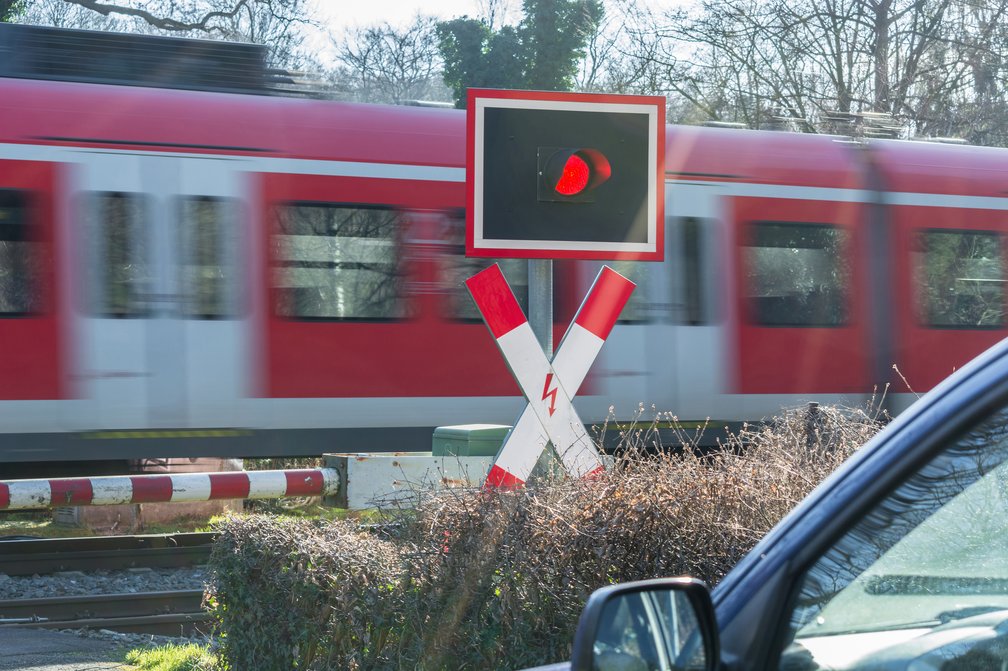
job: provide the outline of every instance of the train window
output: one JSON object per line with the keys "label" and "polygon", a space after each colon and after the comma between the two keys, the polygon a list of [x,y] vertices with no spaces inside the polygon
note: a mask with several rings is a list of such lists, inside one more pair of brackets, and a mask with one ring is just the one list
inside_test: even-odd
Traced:
{"label": "train window", "polygon": [[368,320],[401,319],[409,316],[397,244],[402,215],[393,209],[314,203],[293,203],[275,210],[277,221],[273,239],[274,283],[278,297],[276,314],[295,319],[357,319]]}
{"label": "train window", "polygon": [[682,233],[682,266],[681,275],[683,283],[682,304],[684,309],[683,322],[690,325],[700,325],[707,322],[707,316],[704,303],[703,284],[703,254],[701,221],[694,217],[686,217],[680,220],[680,226]]}
{"label": "train window", "polygon": [[923,320],[928,326],[960,328],[989,328],[1003,326],[1005,322],[1005,286],[1001,235],[993,232],[950,230],[929,230],[919,234],[916,255],[917,285],[920,289],[920,308]]}
{"label": "train window", "polygon": [[448,318],[466,321],[481,321],[481,316],[464,283],[466,279],[495,263],[499,264],[503,273],[523,310],[528,314],[528,261],[523,259],[505,259],[465,257],[465,217],[463,213],[445,217],[441,239],[446,242],[446,254],[443,258],[441,278],[443,294],[446,298],[445,306]]}
{"label": "train window", "polygon": [[235,280],[236,269],[235,256],[237,249],[235,230],[234,203],[230,200],[200,196],[181,198],[180,238],[181,286],[183,296],[182,313],[187,316],[202,319],[216,319],[229,317],[235,314],[237,284]]}
{"label": "train window", "polygon": [[152,281],[152,270],[148,263],[144,209],[144,197],[138,194],[117,192],[97,192],[91,194],[89,212],[91,219],[88,226],[89,236],[97,247],[96,262],[93,269],[92,311],[99,315],[120,318],[144,316],[147,312],[146,294]]}
{"label": "train window", "polygon": [[33,278],[35,251],[29,228],[27,198],[25,192],[12,190],[0,190],[0,316],[16,316],[28,314],[35,311],[37,298]]}
{"label": "train window", "polygon": [[757,222],[750,227],[748,243],[744,251],[747,296],[751,309],[751,316],[758,324],[771,326],[832,327],[844,325],[848,319],[847,299],[850,274],[845,255],[847,236],[843,229],[833,225],[768,222]]}

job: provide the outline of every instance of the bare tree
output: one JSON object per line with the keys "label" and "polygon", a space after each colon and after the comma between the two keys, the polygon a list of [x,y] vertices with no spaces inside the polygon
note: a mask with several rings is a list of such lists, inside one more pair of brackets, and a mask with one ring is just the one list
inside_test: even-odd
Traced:
{"label": "bare tree", "polygon": [[[210,8],[198,6],[203,3],[187,3],[180,7],[178,2],[170,2],[166,7],[164,2],[142,2],[137,6],[100,2],[96,0],[64,0],[69,4],[74,4],[104,16],[124,16],[137,18],[158,29],[168,31],[185,31],[200,30],[211,32],[217,29],[215,22],[220,19],[233,19],[252,4],[257,0],[228,0],[218,7]],[[177,12],[179,16],[171,16]]]}
{"label": "bare tree", "polygon": [[443,82],[442,71],[435,33],[437,18],[421,15],[403,29],[387,23],[351,29],[338,39],[333,39],[339,68],[333,74],[334,81],[345,90],[348,97],[359,101],[401,104],[419,100],[450,101],[450,93]]}
{"label": "bare tree", "polygon": [[[804,131],[835,130],[837,119],[875,120],[880,114],[894,116],[909,134],[933,134],[940,129],[990,141],[1005,122],[1003,92],[1007,0],[734,0],[725,2],[705,0],[692,11],[666,14],[656,26],[657,41],[639,32],[633,52],[662,71],[658,88],[709,119],[739,121],[751,127],[790,127]],[[880,130],[891,133],[892,125]]]}
{"label": "bare tree", "polygon": [[20,20],[27,23],[62,27],[135,32],[150,32],[253,42],[269,46],[273,66],[290,68],[300,67],[307,58],[303,50],[305,36],[302,27],[313,24],[309,17],[307,0],[140,0],[129,3],[111,3],[94,0],[38,0],[29,4]]}
{"label": "bare tree", "polygon": [[520,17],[521,2],[517,0],[477,0],[477,18],[484,22],[490,30],[497,30],[500,26],[515,23]]}
{"label": "bare tree", "polygon": [[18,17],[18,22],[27,24],[80,29],[110,31],[117,30],[120,25],[116,18],[101,15],[77,5],[60,0],[36,0],[29,4],[22,15]]}
{"label": "bare tree", "polygon": [[906,101],[907,114],[913,118],[918,134],[933,136],[956,136],[977,144],[1008,146],[1008,93],[1005,80],[1008,73],[1008,28],[1005,24],[1008,2],[998,2],[953,4],[944,18],[945,41],[937,48],[925,54],[921,60],[921,76]]}
{"label": "bare tree", "polygon": [[640,92],[637,87],[642,83],[642,66],[652,61],[647,54],[635,53],[632,47],[633,41],[631,35],[634,23],[645,9],[641,10],[629,0],[610,0],[605,7],[605,11],[586,44],[584,57],[581,62],[576,81],[577,89],[583,91],[602,91],[614,93],[625,93]]}

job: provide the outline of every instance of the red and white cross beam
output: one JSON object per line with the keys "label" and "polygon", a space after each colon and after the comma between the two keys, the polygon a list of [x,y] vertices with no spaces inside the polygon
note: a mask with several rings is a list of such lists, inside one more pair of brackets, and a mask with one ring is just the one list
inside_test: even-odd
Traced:
{"label": "red and white cross beam", "polygon": [[467,280],[466,284],[528,403],[506,439],[488,475],[485,486],[495,488],[521,485],[527,480],[546,445],[551,441],[567,472],[578,477],[588,476],[604,467],[601,458],[571,402],[635,287],[634,283],[607,266],[601,270],[560,344],[552,363],[548,361],[499,267],[495,264]]}
{"label": "red and white cross beam", "polygon": [[105,505],[168,502],[186,502],[231,499],[264,499],[294,496],[322,496],[335,494],[339,484],[339,476],[334,468],[264,471],[241,471],[163,475],[105,476],[99,477],[0,481],[0,510],[37,509],[64,506]]}

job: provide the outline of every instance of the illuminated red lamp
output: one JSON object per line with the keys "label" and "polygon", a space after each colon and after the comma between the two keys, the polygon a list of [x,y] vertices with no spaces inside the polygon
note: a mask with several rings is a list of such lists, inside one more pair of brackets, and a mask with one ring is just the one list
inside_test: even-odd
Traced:
{"label": "illuminated red lamp", "polygon": [[538,200],[546,201],[592,202],[591,190],[608,180],[612,172],[611,165],[605,156],[597,150],[588,148],[571,148],[539,147],[539,179]]}
{"label": "illuminated red lamp", "polygon": [[582,191],[587,187],[590,177],[590,168],[587,162],[575,153],[568,158],[561,172],[561,176],[555,185],[554,190],[558,193],[565,196],[572,196]]}

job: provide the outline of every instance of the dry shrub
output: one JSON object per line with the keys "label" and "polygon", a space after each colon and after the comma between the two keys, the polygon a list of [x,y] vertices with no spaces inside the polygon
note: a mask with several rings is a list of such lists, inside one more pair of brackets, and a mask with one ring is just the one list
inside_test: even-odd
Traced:
{"label": "dry shrub", "polygon": [[[787,413],[773,423],[744,429],[719,451],[700,457],[690,448],[675,454],[646,454],[640,441],[628,435],[615,467],[589,482],[546,477],[517,491],[492,493],[454,490],[426,494],[417,509],[401,513],[399,538],[382,540],[319,528],[310,540],[279,540],[279,533],[258,531],[261,521],[232,521],[225,525],[225,552],[242,552],[241,543],[254,543],[269,556],[273,572],[290,572],[267,592],[284,605],[283,617],[295,609],[304,626],[284,634],[287,651],[297,648],[301,656],[275,668],[450,669],[513,669],[567,659],[576,622],[587,596],[597,587],[621,581],[689,573],[715,584],[775,522],[878,428],[877,418],[869,413],[817,407]],[[247,668],[231,653],[239,650],[225,640],[231,668]],[[316,639],[319,649],[308,658],[299,648]],[[225,590],[217,589],[218,603],[225,603]],[[261,599],[252,589],[240,593]],[[305,578],[311,587],[295,584]],[[227,597],[239,596],[235,586]]]}

